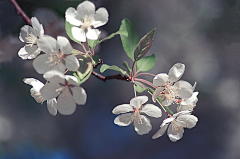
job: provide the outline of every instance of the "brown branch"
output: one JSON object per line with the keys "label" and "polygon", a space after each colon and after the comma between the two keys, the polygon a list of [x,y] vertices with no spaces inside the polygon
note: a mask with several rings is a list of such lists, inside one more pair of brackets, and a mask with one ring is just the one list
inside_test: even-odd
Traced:
{"label": "brown branch", "polygon": [[[106,82],[106,80],[115,79],[129,81],[131,80],[126,76],[124,76],[122,77],[119,73],[118,75],[108,76],[105,77],[99,74],[94,71],[93,70],[92,75],[93,75],[99,79],[105,82]],[[30,19],[21,8],[16,1],[17,0],[9,0],[14,6],[17,11],[17,13],[21,15],[26,22],[30,25],[31,25],[31,21]],[[101,61],[103,60],[99,60],[98,64],[94,67],[96,67],[103,62]]]}
{"label": "brown branch", "polygon": [[31,25],[31,20],[30,19],[21,8],[15,0],[9,0],[14,6],[16,9],[18,14],[20,14],[26,22],[30,25]]}
{"label": "brown branch", "polygon": [[108,80],[114,79],[128,81],[128,82],[132,80],[129,79],[129,77],[125,76],[123,76],[120,74],[115,75],[111,76],[107,76],[105,77],[99,74],[94,71],[93,70],[92,75],[93,75],[99,79],[105,82]]}

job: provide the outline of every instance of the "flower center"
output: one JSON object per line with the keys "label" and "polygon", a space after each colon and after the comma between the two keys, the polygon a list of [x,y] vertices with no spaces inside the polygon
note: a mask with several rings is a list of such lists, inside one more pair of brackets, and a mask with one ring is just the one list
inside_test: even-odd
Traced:
{"label": "flower center", "polygon": [[169,102],[167,103],[171,103],[171,104],[175,102],[176,103],[178,103],[178,99],[176,99],[180,97],[179,96],[178,91],[180,88],[179,84],[178,86],[171,86],[173,85],[169,82],[166,82],[168,83],[164,86],[164,90],[162,91],[160,96],[162,96]]}
{"label": "flower center", "polygon": [[53,52],[49,54],[48,60],[49,66],[53,66],[58,65],[59,67],[59,64],[63,61],[64,57],[64,53],[63,55],[60,50],[58,51],[51,51]]}
{"label": "flower center", "polygon": [[81,27],[84,29],[85,33],[87,32],[90,27],[91,29],[91,23],[93,19],[92,15],[87,16],[89,15],[85,15],[83,21],[83,25]]}
{"label": "flower center", "polygon": [[31,34],[27,33],[27,37],[24,38],[27,40],[26,44],[27,42],[26,46],[30,46],[31,47],[36,44],[37,44],[37,42],[38,38],[34,35],[31,33],[33,32],[29,33]]}
{"label": "flower center", "polygon": [[43,103],[44,101],[40,92],[34,91],[31,93],[31,96],[39,103]]}
{"label": "flower center", "polygon": [[183,125],[182,125],[175,120],[173,120],[172,123],[172,131],[175,132],[179,133],[179,132],[183,130]]}
{"label": "flower center", "polygon": [[143,124],[142,119],[140,115],[140,109],[142,108],[134,108],[133,115],[131,117],[131,122],[136,121],[134,122],[138,122],[138,124]]}

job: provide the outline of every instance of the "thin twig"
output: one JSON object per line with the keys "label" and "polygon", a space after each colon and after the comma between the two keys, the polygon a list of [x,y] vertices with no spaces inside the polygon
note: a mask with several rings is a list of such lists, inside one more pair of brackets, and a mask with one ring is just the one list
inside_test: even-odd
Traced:
{"label": "thin twig", "polygon": [[93,70],[92,75],[93,75],[99,79],[105,82],[108,80],[114,79],[128,81],[129,82],[130,81],[129,77],[125,76],[123,76],[120,74],[115,75],[111,76],[107,76],[105,77],[101,75],[94,71]]}

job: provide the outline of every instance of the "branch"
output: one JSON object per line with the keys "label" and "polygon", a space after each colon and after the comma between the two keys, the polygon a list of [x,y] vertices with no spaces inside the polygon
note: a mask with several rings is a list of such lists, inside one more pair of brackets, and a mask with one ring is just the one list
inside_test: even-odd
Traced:
{"label": "branch", "polygon": [[105,77],[99,74],[94,71],[93,70],[92,75],[93,75],[99,79],[105,82],[108,80],[114,79],[128,81],[128,82],[132,80],[129,79],[129,77],[125,76],[123,76],[120,74],[115,75],[111,76],[107,76]]}
{"label": "branch", "polygon": [[[120,74],[112,76],[107,76],[105,77],[93,71],[92,74],[93,75],[99,79],[105,82],[106,82],[106,80],[115,79],[129,81],[131,80],[126,76],[122,77]],[[21,15],[28,24],[31,25],[31,21],[30,19],[21,8],[16,1],[17,0],[9,0],[14,6],[16,9],[18,14]],[[96,66],[102,63],[101,59],[98,64]]]}
{"label": "branch", "polygon": [[14,0],[9,0],[14,6],[16,9],[18,14],[22,16],[25,21],[30,25],[31,25],[31,20],[30,19],[20,7],[16,1]]}

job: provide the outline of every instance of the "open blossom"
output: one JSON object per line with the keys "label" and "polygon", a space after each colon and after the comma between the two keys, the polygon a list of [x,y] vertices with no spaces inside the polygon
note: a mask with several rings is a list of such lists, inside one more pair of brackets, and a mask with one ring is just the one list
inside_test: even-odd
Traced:
{"label": "open blossom", "polygon": [[43,99],[47,100],[58,97],[57,100],[57,109],[61,114],[66,115],[70,115],[75,111],[76,107],[76,103],[80,105],[84,105],[86,102],[87,96],[85,91],[81,86],[80,88],[76,77],[69,75],[65,75],[62,73],[56,70],[51,70],[47,72],[42,76],[46,79],[46,80],[50,82],[50,83],[45,84],[40,91],[41,94]]}
{"label": "open blossom", "polygon": [[198,119],[196,116],[188,114],[191,112],[189,111],[181,111],[168,118],[164,120],[160,127],[160,129],[151,137],[154,139],[155,139],[162,136],[165,132],[168,126],[168,130],[167,133],[169,137],[172,142],[176,142],[176,141],[181,139],[183,137],[184,129],[184,128],[188,128],[190,129],[194,127],[198,121]]}
{"label": "open blossom", "polygon": [[[41,96],[40,90],[44,85],[43,83],[36,79],[32,78],[25,78],[23,81],[27,84],[31,85],[33,87],[30,89],[31,95],[38,103],[42,103],[46,100],[44,98],[43,100],[42,94]],[[52,99],[47,100],[47,106],[49,113],[55,116],[57,113],[57,103],[56,98],[52,98]]]}
{"label": "open blossom", "polygon": [[133,121],[135,131],[140,135],[146,134],[149,133],[152,128],[150,121],[146,116],[140,114],[146,114],[149,116],[153,117],[158,118],[162,116],[162,113],[160,108],[152,104],[150,104],[142,105],[148,101],[148,97],[146,96],[139,96],[130,100],[130,104],[123,104],[115,107],[112,112],[114,113],[112,114],[122,114],[115,118],[114,123],[120,126],[127,126],[131,124]]}
{"label": "open blossom", "polygon": [[32,25],[33,27],[26,25],[21,28],[19,39],[23,42],[27,44],[19,50],[18,54],[21,58],[25,60],[28,59],[34,59],[39,53],[40,55],[41,50],[38,45],[38,41],[44,34],[44,32],[42,24],[40,24],[36,17],[32,17],[31,19]]}
{"label": "open blossom", "polygon": [[73,27],[71,28],[72,34],[75,39],[79,41],[84,42],[86,41],[86,38],[93,40],[99,39],[98,38],[101,32],[97,29],[94,29],[100,26],[105,25],[108,21],[108,13],[106,9],[102,7],[103,8],[99,8],[95,13],[95,6],[92,2],[88,1],[84,1],[78,5],[77,10],[71,7],[67,9],[65,15],[66,21],[75,26],[77,26],[78,27]]}
{"label": "open blossom", "polygon": [[196,105],[196,104],[198,101],[197,94],[198,96],[199,92],[194,92],[190,98],[182,99],[182,100],[179,105],[177,109],[178,112],[186,110],[193,111],[193,110]]}
{"label": "open blossom", "polygon": [[67,38],[60,36],[57,37],[57,40],[50,36],[45,35],[42,38],[38,40],[38,44],[42,51],[46,53],[39,56],[33,61],[33,66],[35,69],[39,74],[43,74],[48,71],[53,69],[58,70],[62,72],[64,72],[66,68],[71,71],[77,71],[80,66],[79,62],[75,56],[70,54],[71,53],[73,49]]}
{"label": "open blossom", "polygon": [[178,102],[178,98],[189,98],[192,94],[194,89],[192,85],[189,83],[185,81],[178,81],[182,76],[185,70],[185,65],[180,63],[177,63],[170,69],[168,74],[164,73],[161,73],[155,76],[153,80],[153,85],[158,87],[154,92],[152,96],[153,101],[155,102],[157,97],[161,97],[163,101],[162,100],[162,104],[165,106],[168,106],[175,102],[177,103]]}

